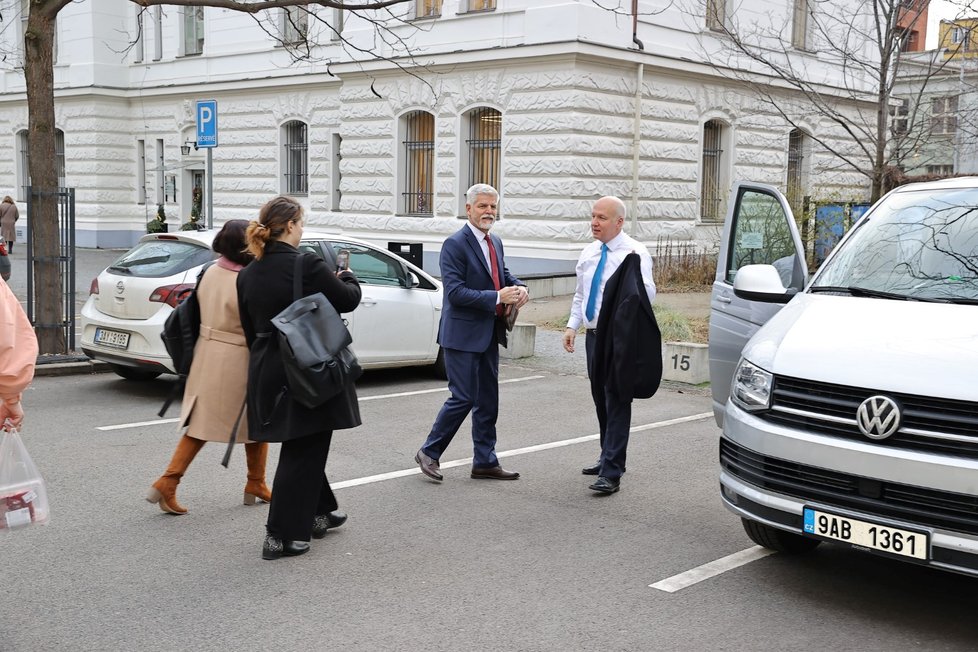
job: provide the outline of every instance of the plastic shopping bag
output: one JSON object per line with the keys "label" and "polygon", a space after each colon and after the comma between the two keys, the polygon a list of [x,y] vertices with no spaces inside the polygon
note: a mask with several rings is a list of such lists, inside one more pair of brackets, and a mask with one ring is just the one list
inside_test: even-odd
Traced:
{"label": "plastic shopping bag", "polygon": [[47,524],[49,517],[49,508],[45,484],[43,479],[30,457],[17,430],[12,429],[0,431],[2,438],[0,442],[0,530],[10,530],[32,524]]}

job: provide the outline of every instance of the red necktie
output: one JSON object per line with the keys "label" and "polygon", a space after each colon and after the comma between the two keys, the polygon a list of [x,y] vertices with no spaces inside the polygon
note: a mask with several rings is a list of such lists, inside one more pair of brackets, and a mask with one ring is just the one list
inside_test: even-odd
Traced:
{"label": "red necktie", "polygon": [[[494,286],[497,291],[501,288],[500,278],[499,276],[497,255],[492,241],[488,233],[485,237],[488,246],[490,262],[491,273]],[[497,315],[503,315],[505,309],[502,303],[497,303],[496,310]]]}

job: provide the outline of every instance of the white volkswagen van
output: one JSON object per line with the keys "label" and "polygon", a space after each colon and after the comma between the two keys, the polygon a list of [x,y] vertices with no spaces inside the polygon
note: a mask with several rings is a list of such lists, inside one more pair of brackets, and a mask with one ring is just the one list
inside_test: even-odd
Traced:
{"label": "white volkswagen van", "polygon": [[743,182],[733,187],[711,303],[710,365],[715,417],[722,430],[719,453],[722,501],[741,521],[754,542],[782,552],[804,552],[824,541],[841,542],[862,550],[978,576],[978,177],[905,185],[887,194],[856,223],[809,282],[797,229],[786,199],[773,187]]}

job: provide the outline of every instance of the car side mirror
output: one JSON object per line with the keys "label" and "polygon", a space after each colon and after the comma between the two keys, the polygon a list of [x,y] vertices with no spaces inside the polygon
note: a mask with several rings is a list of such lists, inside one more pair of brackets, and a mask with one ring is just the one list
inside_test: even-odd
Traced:
{"label": "car side mirror", "polygon": [[406,276],[401,279],[402,286],[407,289],[411,289],[420,285],[420,280],[414,272],[408,271]]}
{"label": "car side mirror", "polygon": [[754,265],[747,265],[737,270],[734,280],[734,292],[737,297],[747,300],[769,303],[787,303],[798,291],[793,288],[785,288],[778,270],[774,265],[764,264],[756,264]]}

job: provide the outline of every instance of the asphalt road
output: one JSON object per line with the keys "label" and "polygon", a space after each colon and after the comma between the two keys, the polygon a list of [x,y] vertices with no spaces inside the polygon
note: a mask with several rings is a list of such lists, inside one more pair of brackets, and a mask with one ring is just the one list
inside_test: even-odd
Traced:
{"label": "asphalt road", "polygon": [[[25,397],[28,418],[24,438],[47,480],[53,513],[50,525],[1,534],[0,648],[5,652],[53,650],[631,650],[973,650],[976,638],[974,580],[867,555],[841,546],[824,545],[808,556],[759,555],[717,497],[717,435],[705,390],[667,385],[653,399],[636,402],[623,491],[611,496],[593,495],[579,469],[597,458],[596,424],[583,371],[550,357],[503,364],[498,448],[504,465],[524,474],[516,483],[469,479],[471,444],[467,423],[443,458],[446,480],[441,486],[420,476],[412,459],[446,393],[444,384],[417,370],[367,373],[359,385],[364,426],[336,433],[327,469],[349,521],[298,558],[262,561],[260,551],[267,506],[240,505],[245,473],[242,450],[236,451],[229,470],[219,466],[222,446],[207,445],[184,479],[179,495],[190,514],[171,517],[141,498],[166,465],[177,438],[173,423],[159,423],[155,413],[169,389],[169,382],[130,383],[110,374],[38,378]],[[671,592],[649,586],[664,582],[676,589],[694,568],[700,580]],[[740,553],[754,560],[736,567],[727,557]],[[719,560],[718,574],[710,576],[702,566]],[[278,456],[274,444],[268,461],[270,478]]]}

